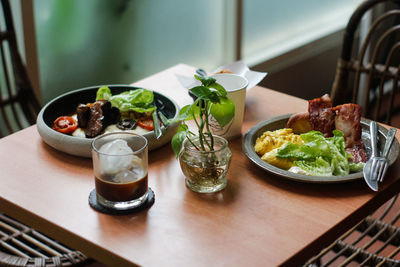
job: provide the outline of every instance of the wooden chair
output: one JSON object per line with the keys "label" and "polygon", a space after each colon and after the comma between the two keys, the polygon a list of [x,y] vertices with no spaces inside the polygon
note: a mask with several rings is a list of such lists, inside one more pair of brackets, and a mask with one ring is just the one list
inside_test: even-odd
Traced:
{"label": "wooden chair", "polygon": [[0,48],[1,64],[2,68],[0,72],[0,138],[35,123],[37,115],[40,109],[40,105],[35,95],[28,77],[26,69],[19,54],[10,5],[8,0],[1,0],[4,22],[0,22]]}
{"label": "wooden chair", "polygon": [[[9,0],[1,0],[1,7],[4,19],[2,22],[0,15],[0,50],[2,70],[0,72],[0,137],[10,134],[25,127],[35,123],[37,115],[40,110],[40,105],[31,86],[26,70],[18,50],[17,43]],[[88,263],[88,258],[80,252],[72,250],[58,242],[47,237],[35,230],[5,215],[0,213],[0,266],[65,266],[80,265]]]}
{"label": "wooden chair", "polygon": [[[331,94],[335,105],[348,102],[357,103],[359,94],[363,93],[361,104],[364,110],[363,115],[370,118],[390,124],[392,119],[396,112],[396,96],[399,90],[400,60],[400,0],[369,0],[362,3],[353,14],[345,30],[342,53],[338,62],[337,71]],[[400,205],[399,196],[397,195],[349,230],[330,245],[306,262],[303,266],[391,266],[400,265]],[[360,44],[356,42],[357,36],[356,31],[365,12],[391,2],[392,8],[377,17],[371,25],[364,42]]]}
{"label": "wooden chair", "polygon": [[[334,104],[340,104],[348,102],[357,103],[361,104],[363,111],[363,116],[367,117],[390,124],[393,112],[400,110],[400,105],[395,103],[395,98],[399,89],[400,39],[400,10],[398,9],[391,9],[383,14],[377,14],[379,9],[385,8],[385,4],[399,8],[400,4],[400,0],[367,0],[362,3],[352,15],[345,30],[341,54],[338,62],[336,74],[331,93],[332,99]],[[363,41],[357,34],[360,30],[360,22],[368,11],[371,11],[372,17],[376,17],[373,21]]]}

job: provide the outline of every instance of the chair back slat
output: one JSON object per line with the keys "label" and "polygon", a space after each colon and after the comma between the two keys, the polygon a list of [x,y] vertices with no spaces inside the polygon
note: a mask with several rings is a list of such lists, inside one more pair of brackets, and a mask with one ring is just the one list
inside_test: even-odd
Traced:
{"label": "chair back slat", "polygon": [[[379,38],[377,43],[373,51],[373,55],[371,59],[371,65],[374,67],[378,60],[378,55],[381,50],[384,41],[387,40],[390,35],[395,33],[398,32],[400,33],[400,25],[399,25],[392,27],[388,30]],[[364,101],[364,105],[365,109],[364,111],[364,115],[366,115],[365,111],[369,110],[369,104],[368,97],[371,90],[373,86],[373,80],[376,79],[375,72],[379,72],[378,70],[373,67],[370,72],[368,81],[367,86],[367,94],[365,94]],[[378,88],[377,104],[377,108],[375,110],[375,116],[372,117],[376,120],[377,120],[379,116],[378,114],[382,99],[383,90],[383,86],[382,88]],[[385,75],[379,75],[380,77],[378,78],[383,79]],[[389,68],[386,65],[385,69]]]}
{"label": "chair back slat", "polygon": [[8,0],[1,0],[1,5],[4,18],[4,26],[0,20],[0,52],[2,72],[4,79],[3,84],[0,84],[0,108],[0,137],[7,135],[35,123],[38,114],[40,110],[41,106],[34,92],[29,79],[25,66],[19,53],[12,16],[10,5]]}
{"label": "chair back slat", "polygon": [[[360,76],[362,72],[363,66],[363,62],[364,62],[367,50],[371,43],[371,39],[378,26],[386,20],[395,16],[400,16],[400,10],[391,10],[383,15],[376,19],[372,25],[367,33],[359,52],[358,58],[357,60],[358,64],[355,69],[356,72],[355,77],[353,89],[353,94],[352,101],[354,104],[357,100],[357,99],[359,88]],[[346,54],[347,56],[347,52],[346,50]]]}
{"label": "chair back slat", "polygon": [[[9,101],[9,112],[6,112],[2,113],[4,121],[6,122],[7,130],[11,133],[15,131],[10,122],[13,121],[19,129],[23,128],[22,124],[17,114],[16,103],[15,101]],[[12,77],[10,76],[10,72],[7,64],[7,60],[4,51],[4,47],[2,43],[0,46],[0,51],[1,59],[3,67],[3,71],[5,79],[5,85],[6,89],[5,91],[7,99],[12,100],[15,95],[15,94],[12,89],[11,83]]]}
{"label": "chair back slat", "polygon": [[[362,106],[363,116],[376,120],[388,123],[391,119],[394,109],[398,108],[394,105],[395,91],[398,85],[392,86],[396,80],[398,84],[400,54],[395,46],[400,39],[400,0],[369,0],[363,2],[356,10],[351,17],[345,30],[341,55],[338,61],[337,69],[335,79],[332,85],[331,95],[334,106],[348,102],[358,103]],[[358,35],[361,21],[364,15],[372,10],[378,4],[384,5],[390,3],[397,6],[379,16],[372,12],[376,18],[371,23],[367,32],[362,41]]]}
{"label": "chair back slat", "polygon": [[398,88],[400,72],[400,64],[398,67],[398,73],[397,77],[394,78],[392,84],[393,90],[391,90],[390,95],[390,101],[388,110],[386,118],[387,124],[391,125],[393,112],[394,108],[395,93],[398,92],[399,88]]}
{"label": "chair back slat", "polygon": [[[5,106],[0,104],[0,112],[3,122],[3,128],[4,126],[6,127],[6,131],[11,132],[12,132],[12,127],[10,122],[9,117],[7,113],[6,108]],[[3,131],[0,127],[0,137],[5,136],[4,129]],[[1,91],[1,86],[0,89]]]}
{"label": "chair back slat", "polygon": [[[379,120],[381,110],[383,94],[384,94],[384,86],[386,81],[388,80],[390,81],[386,75],[382,75],[380,78],[379,90],[377,91],[379,92],[377,102],[377,107],[375,111],[375,120]],[[393,45],[389,53],[385,63],[385,68],[383,72],[383,74],[388,73],[388,68],[389,70],[390,63],[393,59],[394,55],[398,55],[400,47],[400,42],[398,42],[394,45]],[[392,90],[390,90],[390,93],[389,108],[386,109],[386,115],[387,113],[386,120],[389,124],[391,120],[391,118],[394,99],[395,94],[393,93],[397,91],[397,86],[394,82],[392,85]],[[396,75],[393,80],[396,80]]]}

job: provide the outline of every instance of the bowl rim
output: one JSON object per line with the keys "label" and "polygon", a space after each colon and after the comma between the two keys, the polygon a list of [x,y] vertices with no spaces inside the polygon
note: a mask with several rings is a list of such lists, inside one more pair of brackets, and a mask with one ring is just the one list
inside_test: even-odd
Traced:
{"label": "bowl rim", "polygon": [[[172,119],[176,118],[179,114],[180,107],[178,105],[174,100],[161,93],[154,90],[136,86],[123,84],[102,84],[100,85],[90,86],[69,91],[62,94],[54,98],[44,105],[42,109],[40,111],[38,115],[36,120],[37,124],[46,125],[49,129],[53,130],[55,135],[56,134],[62,136],[68,139],[71,138],[75,139],[76,137],[68,135],[58,132],[54,130],[44,121],[43,116],[44,113],[48,107],[59,99],[71,94],[77,93],[81,91],[89,90],[102,87],[102,86],[115,87],[125,87],[133,89],[144,89],[149,90],[166,98],[175,106],[176,112],[173,118]],[[151,134],[154,134],[154,130],[148,132],[144,134],[141,135],[146,136],[147,136]],[[85,140],[92,140],[96,137],[92,138],[89,138],[85,137]],[[162,124],[161,129],[165,129],[164,124],[163,126]]]}
{"label": "bowl rim", "polygon": [[[91,158],[91,143],[95,138],[87,138],[77,137],[61,133],[54,130],[51,127],[44,119],[44,114],[50,105],[64,97],[65,97],[71,94],[76,94],[82,91],[89,90],[94,90],[104,85],[101,85],[90,86],[69,91],[54,98],[44,105],[37,116],[36,123],[36,128],[43,142],[57,150],[71,155],[80,157]],[[154,131],[150,131],[141,135],[146,138],[147,138],[148,142],[149,151],[153,150],[165,145],[171,140],[177,129],[181,121],[171,121],[166,128],[163,124],[161,128],[163,133],[160,139],[156,139],[155,136]],[[175,114],[171,119],[177,118],[179,116],[180,108],[174,100],[160,92],[154,90],[148,89],[152,91],[156,94],[165,98],[175,107]],[[109,88],[116,87],[125,87],[127,90],[144,88],[136,86],[123,84],[108,84]]]}

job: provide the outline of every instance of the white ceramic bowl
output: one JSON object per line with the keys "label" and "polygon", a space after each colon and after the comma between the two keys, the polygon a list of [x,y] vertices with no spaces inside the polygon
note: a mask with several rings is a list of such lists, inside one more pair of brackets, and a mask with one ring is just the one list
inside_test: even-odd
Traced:
{"label": "white ceramic bowl", "polygon": [[[45,105],[41,110],[37,118],[37,128],[40,135],[45,143],[58,150],[72,155],[91,158],[91,143],[93,139],[76,137],[60,133],[52,129],[51,126],[57,117],[73,114],[78,104],[83,103],[95,102],[97,89],[101,86],[93,86],[72,91],[64,94],[54,99]],[[162,146],[169,142],[179,126],[179,123],[171,123],[166,127],[162,126],[162,136],[157,141],[153,131],[143,134],[147,139],[149,144],[149,150],[153,150]],[[179,113],[179,107],[173,100],[155,91],[154,96],[158,104],[159,110],[168,118],[175,118]],[[114,95],[124,91],[137,89],[139,88],[127,85],[108,85]]]}

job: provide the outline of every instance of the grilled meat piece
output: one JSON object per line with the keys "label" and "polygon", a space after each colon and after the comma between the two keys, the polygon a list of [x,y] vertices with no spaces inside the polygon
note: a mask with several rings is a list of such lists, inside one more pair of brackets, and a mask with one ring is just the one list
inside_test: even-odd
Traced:
{"label": "grilled meat piece", "polygon": [[86,129],[86,137],[92,138],[100,134],[104,129],[106,127],[111,124],[118,122],[120,118],[120,114],[119,109],[111,107],[111,102],[104,100],[99,100],[92,104],[90,111],[90,115],[88,123]]}
{"label": "grilled meat piece", "polygon": [[352,144],[352,146],[346,148],[346,152],[350,154],[351,156],[352,157],[348,160],[351,162],[357,163],[360,162],[367,162],[368,158],[368,154],[366,153],[365,148],[361,140],[360,140],[357,142]]}
{"label": "grilled meat piece", "polygon": [[308,113],[299,113],[295,114],[290,117],[286,126],[288,128],[292,128],[295,133],[302,133],[314,130],[322,132],[326,138],[333,135],[332,132],[335,129],[340,130],[344,135],[346,146],[346,150],[351,156],[350,161],[355,163],[368,161],[368,157],[361,139],[361,108],[359,105],[350,103],[332,107],[332,101],[327,93],[323,96],[309,101],[308,109]]}
{"label": "grilled meat piece", "polygon": [[357,143],[361,140],[361,126],[360,122],[361,118],[361,108],[358,104],[347,103],[349,104],[344,104],[337,106],[333,109],[335,113],[335,128],[343,132],[345,141],[346,143],[346,147],[351,147]]}
{"label": "grilled meat piece", "polygon": [[335,128],[343,132],[346,145],[346,151],[351,154],[350,162],[365,162],[369,159],[361,139],[361,106],[355,104],[349,103],[337,106],[333,109],[335,113]]}
{"label": "grilled meat piece", "polygon": [[98,101],[94,103],[90,109],[90,118],[87,125],[86,132],[86,137],[91,138],[95,137],[95,136],[99,135],[104,128],[103,120],[104,120],[103,110],[102,108],[104,104],[103,102]]}
{"label": "grilled meat piece", "polygon": [[300,113],[292,114],[287,123],[286,128],[291,128],[295,134],[300,134],[308,132],[312,130],[309,117],[309,113],[307,112],[304,112]]}
{"label": "grilled meat piece", "polygon": [[326,94],[320,98],[318,98],[308,101],[309,103],[308,110],[311,127],[314,130],[319,131],[323,133],[326,138],[332,136],[332,132],[334,128],[334,118],[335,114],[332,108],[332,103],[331,99],[328,94]]}
{"label": "grilled meat piece", "polygon": [[89,105],[81,104],[79,104],[76,110],[78,122],[78,126],[81,128],[85,128],[87,126],[90,116],[90,109]]}

